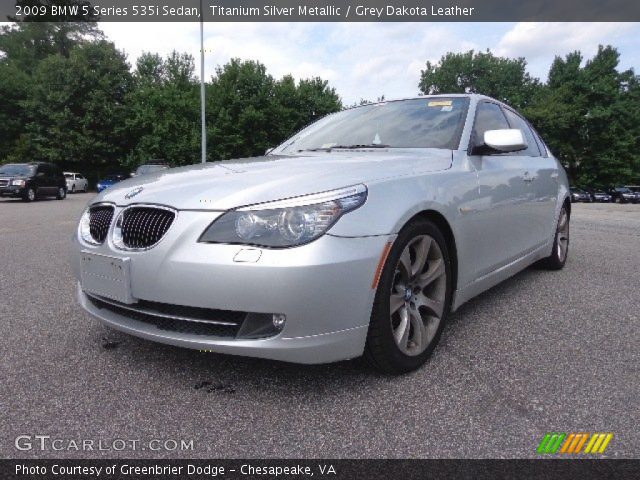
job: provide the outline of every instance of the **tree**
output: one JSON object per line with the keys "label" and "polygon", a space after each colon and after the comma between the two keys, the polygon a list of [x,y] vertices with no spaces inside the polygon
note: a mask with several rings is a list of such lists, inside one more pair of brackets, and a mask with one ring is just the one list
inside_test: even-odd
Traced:
{"label": "tree", "polygon": [[569,175],[573,183],[604,186],[631,181],[638,176],[640,156],[638,152],[640,131],[640,104],[638,96],[638,78],[632,70],[618,72],[619,55],[616,48],[600,46],[596,55],[582,66],[584,60],[580,52],[572,52],[564,58],[556,57],[550,69],[547,85],[541,88],[531,103],[523,112],[540,131],[554,152],[568,168]]}
{"label": "tree", "polygon": [[193,57],[186,54],[180,54],[174,51],[165,60],[156,54],[146,53],[139,57],[134,75],[134,87],[127,98],[128,108],[128,116],[126,122],[130,146],[127,162],[128,166],[135,166],[152,159],[162,158],[174,166],[193,163],[197,159],[200,145],[199,114],[199,93],[194,76],[195,66]]}
{"label": "tree", "polygon": [[0,160],[8,156],[17,149],[19,145],[23,146],[25,139],[20,136],[24,133],[24,128],[27,122],[27,117],[23,104],[29,96],[29,87],[30,83],[28,75],[23,72],[14,65],[6,63],[0,62]]}
{"label": "tree", "polygon": [[[8,17],[14,24],[0,27],[0,51],[4,61],[14,63],[23,71],[31,73],[39,61],[44,59],[51,55],[59,54],[68,58],[72,49],[78,45],[104,39],[103,34],[98,28],[97,23],[98,17],[93,15],[83,16],[81,7],[90,4],[84,0],[17,0],[16,5],[47,6],[46,15],[28,16],[21,20],[13,17]],[[58,6],[79,7],[78,14],[72,14],[52,16],[50,7],[53,3]]]}
{"label": "tree", "polygon": [[76,46],[67,58],[59,54],[49,56],[38,64],[33,76],[33,87],[31,96],[25,104],[28,110],[30,121],[26,128],[34,158],[55,162],[64,168],[71,168],[83,171],[103,171],[118,163],[124,155],[127,147],[125,122],[127,111],[125,100],[132,86],[131,75],[124,55],[111,42],[100,41]]}
{"label": "tree", "polygon": [[291,76],[286,76],[277,81],[266,72],[265,66],[258,62],[233,59],[228,63],[216,69],[216,74],[207,87],[207,115],[209,152],[212,159],[223,159],[252,156],[264,153],[267,149],[277,145],[304,126],[322,116],[341,109],[341,102],[334,89],[329,87],[327,82],[319,78],[300,80],[297,85]]}
{"label": "tree", "polygon": [[476,52],[472,50],[465,53],[448,53],[442,57],[438,63],[427,62],[425,69],[421,71],[421,76],[419,84],[420,91],[425,94],[458,93],[481,93],[499,99],[517,108],[525,106],[530,100],[538,84],[538,80],[530,77],[526,70],[526,62],[524,58],[513,59],[495,56],[488,50],[484,52]]}

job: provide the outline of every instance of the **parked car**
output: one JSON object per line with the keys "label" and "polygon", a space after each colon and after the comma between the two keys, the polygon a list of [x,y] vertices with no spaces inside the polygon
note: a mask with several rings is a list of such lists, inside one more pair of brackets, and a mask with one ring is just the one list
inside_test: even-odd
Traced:
{"label": "parked car", "polygon": [[577,188],[571,187],[570,191],[571,195],[571,202],[591,202],[591,196],[586,192],[582,190]]}
{"label": "parked car", "polygon": [[634,193],[636,197],[636,203],[639,203],[640,201],[640,186],[634,185],[628,185],[624,187],[627,188],[633,192],[635,192]]}
{"label": "parked car", "polygon": [[78,191],[87,192],[88,190],[88,181],[82,174],[73,172],[63,172],[66,179],[66,183],[67,191],[71,193],[80,192]]}
{"label": "parked car", "polygon": [[97,189],[98,193],[99,193],[117,183],[127,179],[130,175],[119,173],[111,174],[98,181],[97,185]]}
{"label": "parked car", "polygon": [[142,165],[138,166],[136,170],[131,174],[132,177],[156,172],[168,169],[169,165],[165,162],[161,160],[154,160],[156,161],[151,161]]}
{"label": "parked car", "polygon": [[626,187],[617,187],[610,189],[609,193],[610,193],[612,197],[614,202],[619,203],[636,203],[640,200],[637,195],[633,191]]}
{"label": "parked car", "polygon": [[507,105],[485,96],[460,94],[422,97],[365,105],[330,114],[285,141],[267,156],[175,168],[161,176],[142,176],[121,182],[94,198],[82,216],[74,240],[73,269],[78,280],[77,295],[82,308],[106,325],[143,338],[179,346],[302,363],[323,363],[363,356],[374,366],[388,372],[404,372],[420,367],[433,352],[449,314],[463,303],[537,261],[551,270],[564,267],[569,247],[570,192],[565,171],[526,120]]}
{"label": "parked car", "polygon": [[0,196],[19,197],[26,201],[30,202],[40,198],[48,196],[55,197],[60,200],[66,198],[66,183],[65,178],[60,169],[54,164],[43,162],[30,162],[28,163],[13,163],[0,166]]}
{"label": "parked car", "polygon": [[587,187],[582,189],[590,196],[590,201],[595,202],[605,203],[611,201],[611,196],[606,192],[599,188]]}

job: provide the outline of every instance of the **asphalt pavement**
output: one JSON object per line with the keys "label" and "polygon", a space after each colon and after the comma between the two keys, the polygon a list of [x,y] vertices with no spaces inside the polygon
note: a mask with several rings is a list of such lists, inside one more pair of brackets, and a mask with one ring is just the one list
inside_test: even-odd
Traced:
{"label": "asphalt pavement", "polygon": [[[604,457],[639,457],[640,448],[640,205],[574,204],[569,259],[564,271],[552,272],[530,268],[466,304],[452,316],[434,356],[423,369],[397,378],[373,372],[357,361],[317,366],[304,366],[200,352],[152,343],[110,330],[83,313],[74,300],[75,284],[68,265],[69,241],[81,212],[92,194],[76,194],[63,201],[49,200],[27,204],[18,200],[0,199],[0,356],[0,458],[129,458],[133,457],[236,458],[290,457],[309,458],[485,458],[536,457],[536,447],[546,432],[610,432],[614,435]],[[58,450],[40,449],[36,435],[58,439]],[[83,450],[82,441],[94,440],[94,450]],[[118,438],[127,442],[126,450],[115,450]],[[152,444],[165,450],[151,450],[151,439],[170,442]],[[182,440],[188,448],[172,448]]]}

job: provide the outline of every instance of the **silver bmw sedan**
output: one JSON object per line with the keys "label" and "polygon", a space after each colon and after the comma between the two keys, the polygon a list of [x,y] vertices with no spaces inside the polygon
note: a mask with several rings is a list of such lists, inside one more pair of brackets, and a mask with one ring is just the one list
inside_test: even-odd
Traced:
{"label": "silver bmw sedan", "polygon": [[530,124],[510,106],[481,95],[446,95],[421,97],[360,106],[329,115],[307,127],[264,156],[170,169],[119,183],[96,197],[82,215],[73,242],[72,264],[77,280],[77,297],[84,309],[107,326],[150,340],[196,349],[309,364],[331,362],[363,356],[375,367],[388,372],[405,372],[420,367],[435,349],[449,314],[469,299],[536,262],[550,269],[561,269],[566,262],[569,242],[570,195],[565,171]]}

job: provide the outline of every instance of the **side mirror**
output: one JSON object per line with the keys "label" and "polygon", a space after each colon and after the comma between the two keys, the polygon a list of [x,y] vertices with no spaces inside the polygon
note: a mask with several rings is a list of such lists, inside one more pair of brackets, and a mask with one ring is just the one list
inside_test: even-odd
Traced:
{"label": "side mirror", "polygon": [[524,150],[528,147],[527,143],[520,129],[502,129],[498,130],[489,130],[484,133],[484,144],[491,149],[501,153],[508,152],[514,152]]}
{"label": "side mirror", "polygon": [[36,175],[36,177],[43,177],[45,176],[44,172],[37,172]]}
{"label": "side mirror", "polygon": [[275,148],[276,147],[271,147],[273,148],[268,148],[265,152],[265,156],[270,154]]}

